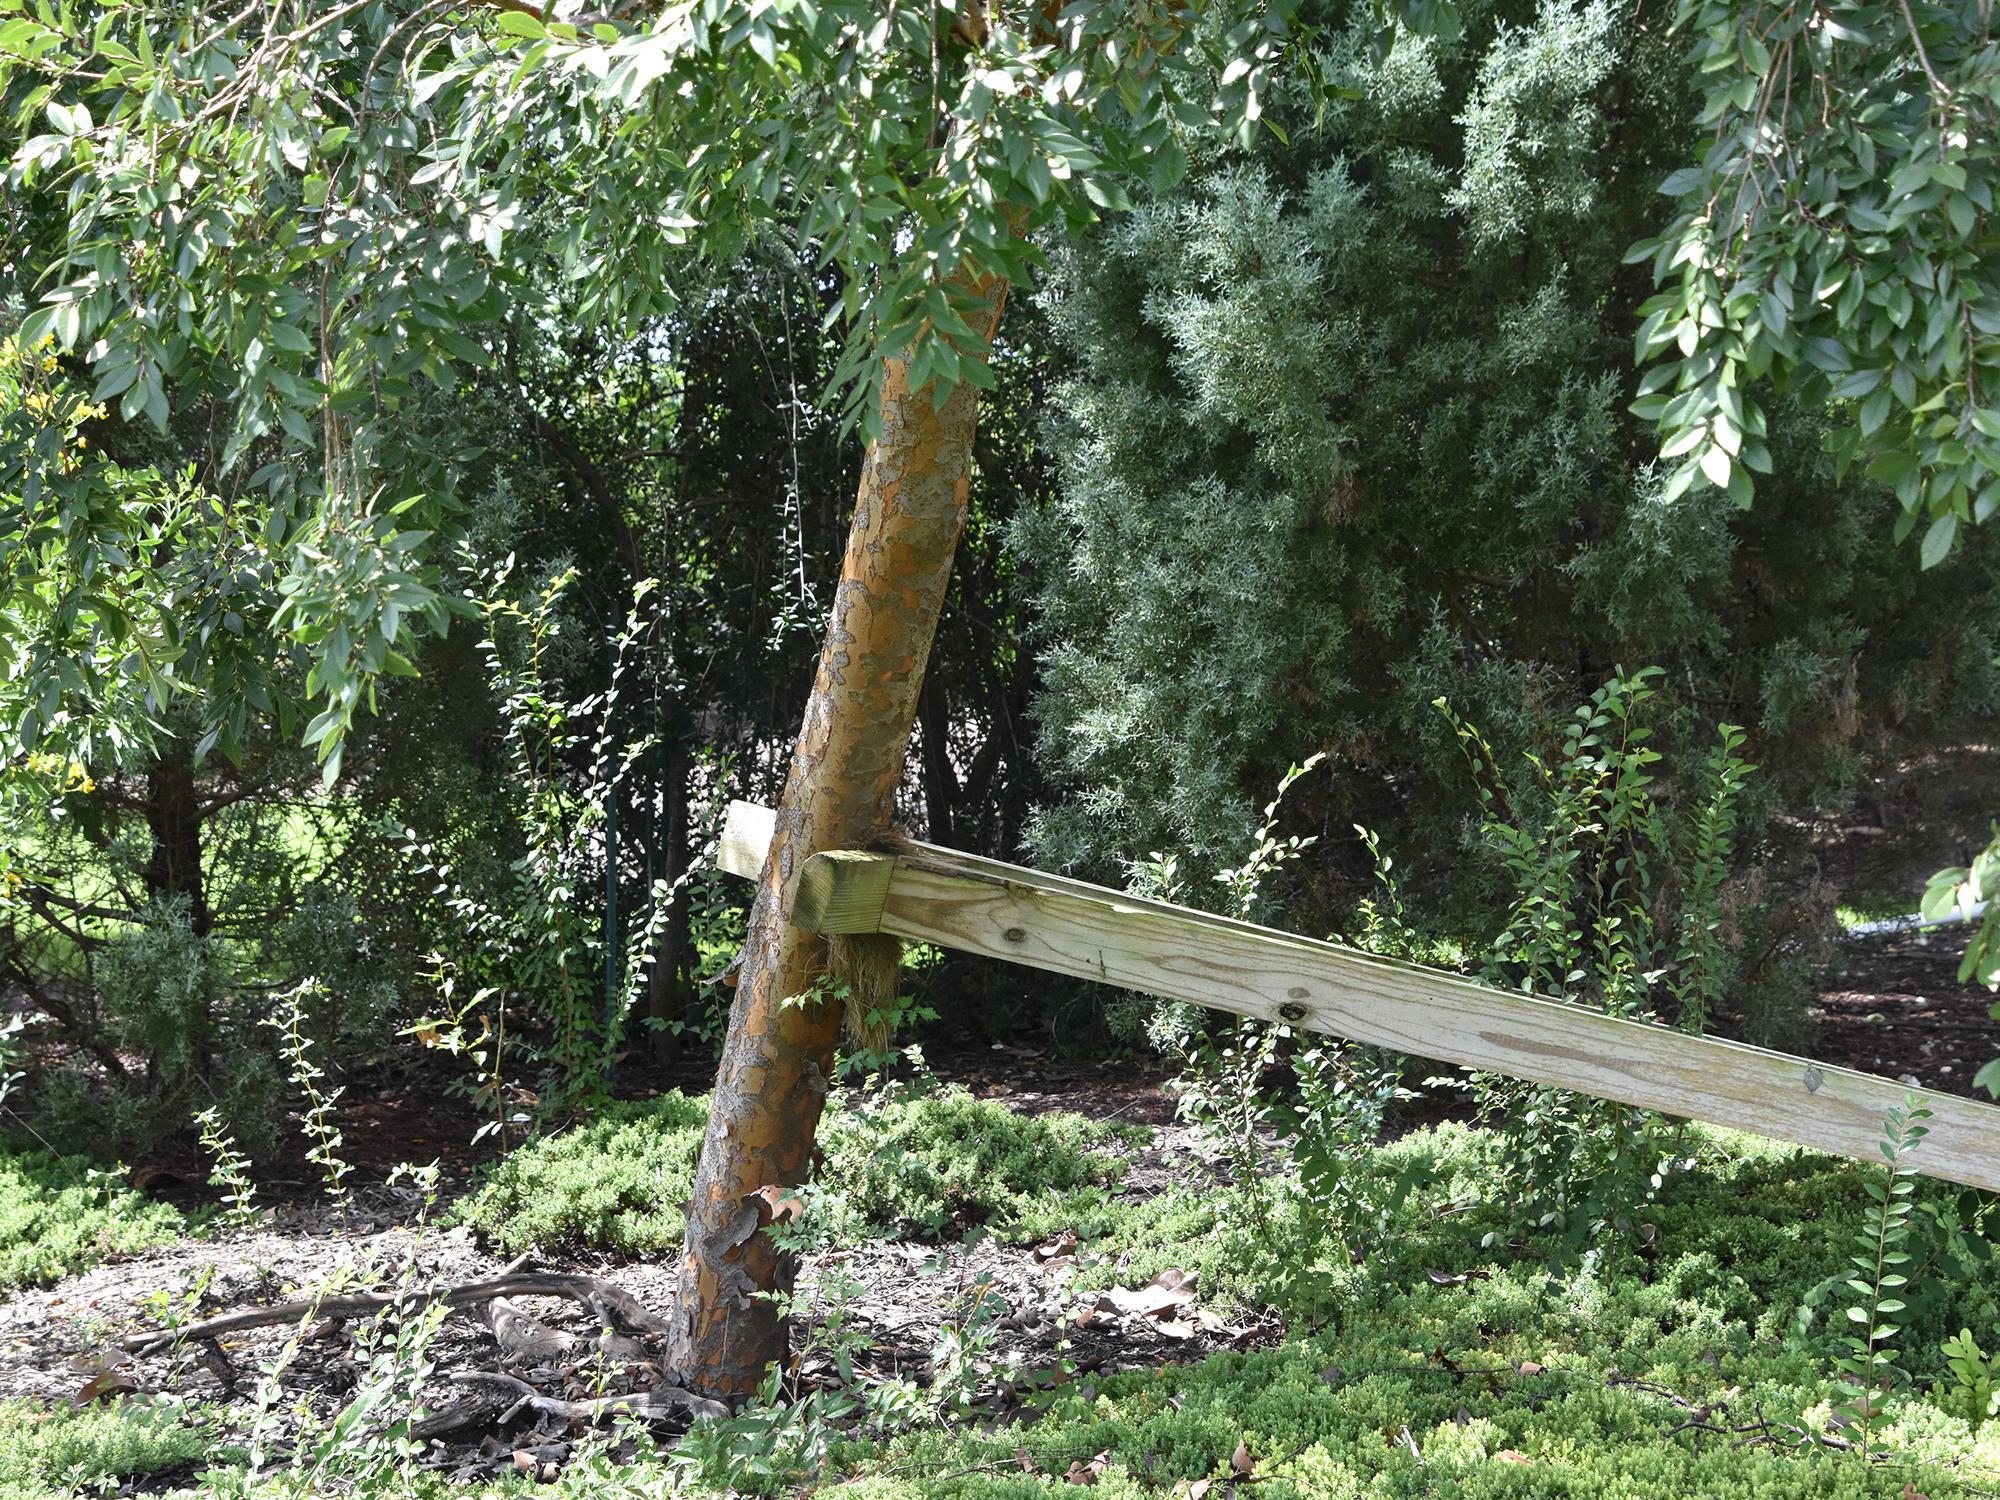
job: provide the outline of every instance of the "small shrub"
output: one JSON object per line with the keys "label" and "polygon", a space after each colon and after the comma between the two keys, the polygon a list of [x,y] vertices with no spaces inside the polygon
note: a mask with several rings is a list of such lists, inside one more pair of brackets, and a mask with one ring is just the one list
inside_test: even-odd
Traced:
{"label": "small shrub", "polygon": [[205,1462],[213,1457],[213,1437],[166,1409],[130,1402],[114,1406],[42,1409],[26,1403],[0,1403],[0,1500],[36,1500],[80,1491],[117,1490],[120,1481]]}
{"label": "small shrub", "polygon": [[1936,1390],[1939,1406],[1975,1427],[2000,1413],[2000,1355],[1988,1356],[1967,1328],[1943,1344],[1940,1351],[1946,1362],[1947,1378],[1939,1382]]}
{"label": "small shrub", "polygon": [[182,1236],[186,1224],[179,1211],[100,1177],[93,1181],[87,1160],[14,1145],[0,1137],[0,1287],[52,1283],[110,1254],[127,1253],[170,1242]]}
{"label": "small shrub", "polygon": [[460,1205],[455,1216],[510,1253],[566,1243],[638,1253],[676,1246],[682,1238],[685,1204],[692,1190],[694,1167],[707,1117],[707,1101],[672,1091],[648,1101],[612,1103],[601,1108],[590,1121],[527,1143],[487,1170],[479,1188]]}
{"label": "small shrub", "polygon": [[45,1067],[35,1081],[40,1130],[59,1149],[140,1154],[186,1129],[191,1114],[212,1106],[253,1157],[274,1145],[278,1073],[250,1017],[233,1016],[222,1000],[232,981],[219,942],[196,931],[186,897],[166,897],[147,903],[135,924],[114,934],[93,963],[95,1023],[111,1050],[147,1059],[147,1069],[128,1078],[109,1078],[95,1068],[69,1063]]}
{"label": "small shrub", "polygon": [[[1066,1194],[1093,1194],[1117,1175],[1117,1160],[1095,1148],[1120,1137],[1120,1128],[1064,1114],[1028,1118],[955,1088],[922,1097],[830,1107],[819,1136],[826,1163],[818,1174],[844,1236],[876,1228],[936,1235],[980,1226],[1004,1238],[1032,1238],[1058,1225]],[[458,1217],[510,1253],[565,1242],[638,1254],[679,1245],[707,1112],[707,1100],[671,1092],[649,1101],[608,1105],[590,1121],[528,1143],[488,1170],[480,1187],[458,1208]]]}
{"label": "small shrub", "polygon": [[1118,1176],[1118,1162],[1099,1148],[1121,1138],[1119,1127],[1065,1112],[1026,1117],[955,1087],[927,1095],[857,1103],[830,1112],[819,1137],[826,1160],[823,1182],[844,1195],[867,1223],[928,1237],[980,1227],[1004,1240],[1032,1238],[1058,1226],[1062,1196],[1105,1186]]}

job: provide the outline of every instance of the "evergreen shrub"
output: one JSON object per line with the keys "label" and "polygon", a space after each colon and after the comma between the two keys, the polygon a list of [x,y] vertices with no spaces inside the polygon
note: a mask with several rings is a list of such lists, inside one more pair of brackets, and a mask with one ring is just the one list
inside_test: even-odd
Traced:
{"label": "evergreen shrub", "polygon": [[[1026,1117],[953,1087],[933,1094],[866,1104],[835,1101],[822,1124],[819,1141],[826,1160],[814,1179],[830,1196],[830,1219],[846,1236],[897,1230],[930,1238],[979,1226],[1003,1238],[1030,1239],[1066,1226],[1068,1205],[1093,1214],[1120,1167],[1105,1148],[1125,1138],[1118,1127],[1065,1113]],[[647,1101],[611,1103],[582,1124],[531,1141],[491,1167],[456,1215],[507,1252],[566,1244],[636,1254],[678,1247],[708,1109],[707,1099],[672,1092]]]}
{"label": "evergreen shrub", "polygon": [[1038,863],[1116,877],[1125,861],[1174,850],[1197,902],[1287,764],[1324,750],[1331,772],[1290,806],[1288,828],[1321,832],[1321,849],[1293,874],[1292,905],[1304,927],[1335,927],[1366,883],[1366,854],[1346,830],[1364,823],[1397,852],[1421,912],[1477,927],[1501,897],[1504,875],[1468,835],[1479,813],[1437,698],[1482,727],[1513,778],[1621,663],[1662,666],[1658,746],[1673,766],[1697,767],[1721,721],[1743,725],[1760,777],[1746,799],[1739,870],[1778,811],[1800,817],[1845,806],[1871,760],[1974,729],[2000,698],[2000,600],[1993,548],[1970,548],[1923,577],[1888,540],[1897,502],[1858,471],[1837,482],[1816,416],[1778,399],[1769,436],[1776,467],[1745,514],[1712,488],[1666,500],[1651,424],[1634,417],[1633,333],[1650,284],[1623,254],[1661,222],[1660,180],[1686,160],[1695,89],[1679,39],[1647,11],[1584,0],[1469,0],[1456,40],[1402,37],[1383,53],[1372,4],[1317,5],[1320,71],[1342,97],[1278,100],[1252,151],[1198,154],[1186,181],[1057,250],[1041,302],[1075,374],[1053,393],[1048,439],[1062,478],[1054,503],[1018,518],[1012,535],[1037,594],[1040,763],[1058,789],[1029,827]]}

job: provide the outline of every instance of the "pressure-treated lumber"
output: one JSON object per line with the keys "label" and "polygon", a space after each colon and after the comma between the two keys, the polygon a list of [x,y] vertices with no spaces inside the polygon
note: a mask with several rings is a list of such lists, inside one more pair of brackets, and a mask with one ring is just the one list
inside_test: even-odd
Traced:
{"label": "pressure-treated lumber", "polygon": [[[1928,1137],[1908,1160],[1925,1175],[2000,1192],[2000,1108],[1785,1054],[1603,1014],[1582,1006],[1496,990],[1446,971],[1374,957],[1344,947],[920,843],[895,853],[816,855],[802,873],[794,921],[823,932],[881,932],[1196,1004],[1747,1131],[1843,1155],[1875,1159],[1886,1112],[1912,1096],[1932,1113]],[[769,810],[734,803],[716,862],[724,870],[755,879],[769,835]]]}

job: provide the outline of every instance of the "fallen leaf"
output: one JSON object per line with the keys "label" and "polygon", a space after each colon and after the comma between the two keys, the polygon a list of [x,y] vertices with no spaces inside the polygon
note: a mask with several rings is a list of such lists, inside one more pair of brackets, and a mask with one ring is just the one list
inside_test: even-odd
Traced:
{"label": "fallen leaf", "polygon": [[516,1472],[525,1475],[531,1475],[536,1472],[539,1462],[533,1453],[525,1449],[515,1449],[512,1453],[512,1463]]}
{"label": "fallen leaf", "polygon": [[1913,1482],[1906,1480],[1905,1492],[1903,1500],[1929,1500],[1929,1496],[1915,1490]]}
{"label": "fallen leaf", "polygon": [[1112,1288],[1105,1294],[1105,1298],[1118,1312],[1153,1318],[1160,1318],[1194,1300],[1197,1274],[1177,1269],[1170,1269],[1162,1272],[1144,1287],[1138,1289]]}
{"label": "fallen leaf", "polygon": [[1504,1449],[1497,1452],[1492,1456],[1495,1462],[1519,1465],[1527,1465],[1532,1464],[1532,1460],[1525,1455],[1515,1450],[1509,1449]]}
{"label": "fallen leaf", "polygon": [[1066,1482],[1075,1485],[1094,1486],[1109,1466],[1109,1451],[1104,1449],[1086,1463],[1080,1460],[1073,1460],[1065,1476]]}
{"label": "fallen leaf", "polygon": [[72,1406],[79,1407],[110,1396],[136,1393],[140,1388],[129,1372],[121,1368],[101,1370],[71,1397]]}
{"label": "fallen leaf", "polygon": [[1078,1238],[1074,1232],[1066,1231],[1048,1242],[1035,1248],[1033,1255],[1037,1261],[1044,1262],[1073,1255],[1078,1245]]}
{"label": "fallen leaf", "polygon": [[1177,1480],[1171,1495],[1179,1500],[1203,1500],[1213,1483],[1212,1479],[1205,1478],[1192,1481],[1185,1479]]}
{"label": "fallen leaf", "polygon": [[1538,1362],[1531,1360],[1522,1362],[1517,1368],[1519,1373],[1525,1376],[1537,1375],[1543,1372],[1544,1366]]}
{"label": "fallen leaf", "polygon": [[1252,1476],[1255,1466],[1255,1460],[1249,1451],[1245,1442],[1240,1440],[1231,1458],[1231,1467],[1235,1473],[1246,1478]]}
{"label": "fallen leaf", "polygon": [[1032,1473],[1036,1472],[1036,1466],[1032,1456],[1027,1448],[1023,1445],[1017,1447],[1013,1456],[1015,1461],[1024,1472]]}

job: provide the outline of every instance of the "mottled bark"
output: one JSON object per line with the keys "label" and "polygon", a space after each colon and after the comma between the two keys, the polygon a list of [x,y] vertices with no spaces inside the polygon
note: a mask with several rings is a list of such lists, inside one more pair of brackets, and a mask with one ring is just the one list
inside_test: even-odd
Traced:
{"label": "mottled bark", "polygon": [[[976,389],[962,382],[938,409],[928,388],[910,391],[902,362],[887,363],[880,438],[866,452],[839,588],[749,923],[732,1011],[690,1206],[668,1348],[669,1364],[699,1392],[725,1398],[747,1397],[786,1348],[786,1328],[766,1292],[789,1290],[795,1269],[762,1231],[771,1211],[764,1191],[804,1182],[841,1026],[841,1006],[806,999],[826,965],[824,940],[789,925],[799,868],[814,852],[862,844],[885,826],[902,772],[922,681],[966,508],[976,412]],[[988,336],[999,320],[1006,286],[996,281],[980,287]]]}

